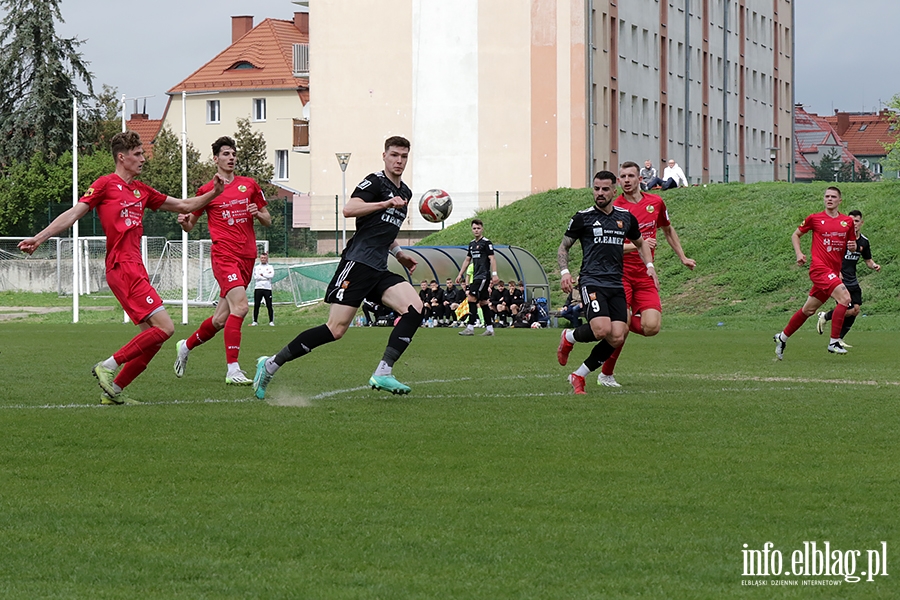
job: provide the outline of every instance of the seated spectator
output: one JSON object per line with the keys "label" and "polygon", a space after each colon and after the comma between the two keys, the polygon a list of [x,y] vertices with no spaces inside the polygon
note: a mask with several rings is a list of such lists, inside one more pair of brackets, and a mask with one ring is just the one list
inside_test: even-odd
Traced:
{"label": "seated spectator", "polygon": [[645,160],[644,167],[640,172],[641,181],[640,186],[642,190],[647,191],[657,187],[661,188],[665,182],[662,179],[658,177],[658,171],[652,166],[652,162],[649,160]]}
{"label": "seated spectator", "polygon": [[422,317],[422,326],[424,326],[431,315],[429,299],[430,290],[429,285],[427,280],[421,280],[420,286],[419,297],[423,304]]}
{"label": "seated spectator", "polygon": [[488,303],[495,316],[495,323],[502,327],[508,327],[507,320],[510,314],[508,306],[509,298],[504,282],[501,280],[493,288],[489,297]]}
{"label": "seated spectator", "polygon": [[430,317],[438,327],[439,327],[444,316],[444,294],[436,280],[432,280],[429,285],[428,303],[430,310]]}
{"label": "seated spectator", "polygon": [[567,319],[569,322],[568,328],[574,328],[581,325],[582,302],[573,298],[573,294],[575,294],[574,288],[568,295],[564,305],[559,311],[557,316],[561,318]]}
{"label": "seated spectator", "polygon": [[512,279],[509,283],[508,291],[509,295],[509,304],[510,314],[513,319],[518,313],[525,301],[524,298],[524,287],[523,282],[519,281],[517,285]]}
{"label": "seated spectator", "polygon": [[523,304],[520,309],[513,322],[513,327],[518,328],[530,328],[532,324],[538,320],[538,316],[536,307],[534,301],[530,301]]}
{"label": "seated spectator", "polygon": [[678,187],[686,187],[689,185],[684,172],[677,164],[674,159],[669,159],[667,165],[668,165],[664,170],[662,179],[663,179],[662,189],[666,190]]}
{"label": "seated spectator", "polygon": [[460,289],[455,287],[453,280],[449,278],[446,281],[446,286],[444,290],[444,299],[443,303],[444,307],[444,321],[442,325],[447,326],[455,325],[457,321],[455,313],[460,304],[465,298],[464,292]]}

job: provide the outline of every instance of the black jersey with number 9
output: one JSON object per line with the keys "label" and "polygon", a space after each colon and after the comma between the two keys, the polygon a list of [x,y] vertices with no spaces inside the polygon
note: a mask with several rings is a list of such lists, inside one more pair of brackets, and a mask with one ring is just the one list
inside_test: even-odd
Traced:
{"label": "black jersey with number 9", "polygon": [[582,243],[583,259],[579,274],[579,286],[590,285],[599,287],[622,288],[623,262],[623,245],[626,239],[634,241],[641,236],[637,221],[629,211],[615,207],[609,215],[594,207],[575,213],[571,220],[565,235]]}

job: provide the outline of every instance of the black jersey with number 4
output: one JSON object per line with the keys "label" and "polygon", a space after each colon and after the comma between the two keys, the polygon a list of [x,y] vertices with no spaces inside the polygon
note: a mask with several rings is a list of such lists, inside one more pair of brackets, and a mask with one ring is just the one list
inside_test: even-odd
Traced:
{"label": "black jersey with number 4", "polygon": [[[378,270],[387,270],[387,257],[390,246],[396,238],[407,215],[407,205],[379,210],[367,215],[356,218],[356,233],[348,242],[343,255],[346,259],[361,263]],[[411,189],[402,181],[399,189],[382,171],[368,175],[354,190],[352,197],[361,199],[368,203],[381,202],[397,196],[409,201],[412,197]]]}
{"label": "black jersey with number 4", "polygon": [[865,261],[872,259],[869,240],[864,235],[860,234],[856,241],[857,247],[856,251],[846,250],[842,260],[841,275],[841,279],[845,286],[852,287],[850,286],[859,287],[859,283],[857,279],[857,264],[861,257]]}
{"label": "black jersey with number 4", "polygon": [[467,255],[471,257],[471,261],[473,266],[473,280],[491,280],[490,257],[494,255],[493,246],[489,239],[483,237],[479,240],[473,240],[469,242]]}
{"label": "black jersey with number 4", "polygon": [[623,288],[622,280],[623,270],[623,245],[626,239],[634,241],[640,237],[640,230],[637,221],[629,211],[615,206],[609,215],[594,207],[577,212],[572,218],[565,235],[582,243],[583,259],[579,274],[579,286],[589,285],[610,288]]}

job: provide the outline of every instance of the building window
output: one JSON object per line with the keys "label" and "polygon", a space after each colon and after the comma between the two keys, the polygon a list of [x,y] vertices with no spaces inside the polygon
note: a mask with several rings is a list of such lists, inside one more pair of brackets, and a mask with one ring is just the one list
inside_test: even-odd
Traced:
{"label": "building window", "polygon": [[280,180],[288,180],[289,178],[288,158],[289,154],[287,150],[276,150],[275,171],[275,179]]}
{"label": "building window", "polygon": [[879,163],[874,163],[872,166],[872,172],[877,175],[881,175],[883,172],[882,165]]}
{"label": "building window", "polygon": [[266,121],[266,98],[255,98],[252,102],[252,107],[253,121],[262,122]]}
{"label": "building window", "polygon": [[220,123],[220,100],[207,100],[207,123]]}

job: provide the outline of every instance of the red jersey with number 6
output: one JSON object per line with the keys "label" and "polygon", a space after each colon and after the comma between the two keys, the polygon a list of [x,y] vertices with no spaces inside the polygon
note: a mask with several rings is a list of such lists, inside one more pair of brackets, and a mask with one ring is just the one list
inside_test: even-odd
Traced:
{"label": "red jersey with number 6", "polygon": [[143,232],[142,220],[144,209],[158,210],[168,197],[138,180],[127,183],[113,172],[96,180],[78,201],[86,203],[91,209],[97,209],[102,228],[106,237],[106,269],[110,269],[117,263],[131,262],[143,264],[140,242]]}
{"label": "red jersey with number 6", "polygon": [[[234,257],[255,258],[257,254],[255,233],[253,227],[253,218],[249,212],[249,204],[253,203],[259,208],[265,207],[267,202],[257,182],[249,177],[235,176],[232,182],[226,185],[223,192],[202,209],[193,213],[199,217],[205,212],[207,213],[213,256],[218,254]],[[213,189],[213,182],[211,181],[198,189],[199,196]]]}
{"label": "red jersey with number 6", "polygon": [[848,215],[839,214],[831,218],[825,211],[809,215],[798,228],[801,233],[812,231],[810,278],[813,279],[814,274],[840,273],[843,259],[848,242],[856,240],[853,220]]}

